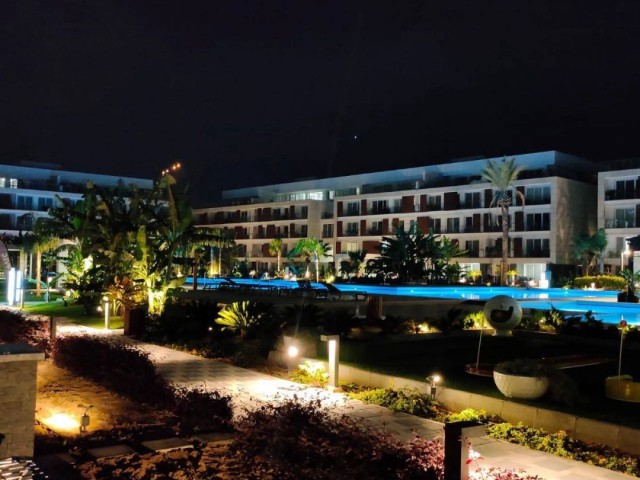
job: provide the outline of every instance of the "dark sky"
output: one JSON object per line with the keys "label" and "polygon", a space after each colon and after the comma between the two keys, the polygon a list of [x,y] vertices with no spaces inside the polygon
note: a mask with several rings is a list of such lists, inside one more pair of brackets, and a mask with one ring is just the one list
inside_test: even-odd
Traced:
{"label": "dark sky", "polygon": [[64,168],[153,178],[174,160],[182,160],[198,206],[213,202],[219,189],[294,180],[303,177],[338,175],[435,163],[452,158],[478,155],[497,156],[556,148],[600,160],[640,155],[640,1],[564,0],[359,1],[129,0],[8,0],[2,3],[0,18],[0,162],[27,160],[60,163]]}

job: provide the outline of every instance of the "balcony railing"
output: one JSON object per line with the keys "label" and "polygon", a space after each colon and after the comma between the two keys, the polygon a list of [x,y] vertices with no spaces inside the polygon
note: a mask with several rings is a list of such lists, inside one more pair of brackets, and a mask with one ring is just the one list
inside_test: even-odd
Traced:
{"label": "balcony railing", "polygon": [[609,219],[605,221],[605,228],[609,229],[620,228],[636,228],[636,224],[637,224],[635,220],[621,220]]}

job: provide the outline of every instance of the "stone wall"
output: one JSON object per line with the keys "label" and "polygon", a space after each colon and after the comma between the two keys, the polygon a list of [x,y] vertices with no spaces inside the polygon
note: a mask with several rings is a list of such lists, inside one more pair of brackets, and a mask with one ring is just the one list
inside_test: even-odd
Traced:
{"label": "stone wall", "polygon": [[34,450],[34,432],[36,389],[37,361],[44,359],[44,354],[24,344],[8,344],[0,346],[0,431],[5,437],[0,446],[0,459],[11,457],[32,457]]}

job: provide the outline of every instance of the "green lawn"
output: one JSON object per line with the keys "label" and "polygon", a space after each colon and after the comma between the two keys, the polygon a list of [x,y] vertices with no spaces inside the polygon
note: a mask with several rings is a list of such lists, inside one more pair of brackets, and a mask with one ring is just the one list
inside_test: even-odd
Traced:
{"label": "green lawn", "polygon": [[[66,307],[60,299],[56,301],[46,302],[42,301],[34,303],[29,303],[25,305],[24,310],[29,313],[59,317],[65,317],[74,323],[85,326],[95,328],[104,328],[104,317],[98,314],[92,315],[87,315],[83,306],[70,304]],[[112,316],[110,319],[110,328],[113,329],[123,328],[123,319],[119,316]]]}

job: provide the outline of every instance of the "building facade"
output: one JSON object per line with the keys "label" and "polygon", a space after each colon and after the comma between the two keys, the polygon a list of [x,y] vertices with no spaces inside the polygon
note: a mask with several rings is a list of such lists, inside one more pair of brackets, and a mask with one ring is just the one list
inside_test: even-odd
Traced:
{"label": "building facade", "polygon": [[604,272],[619,272],[621,268],[628,268],[633,262],[636,272],[640,267],[640,257],[632,258],[633,253],[629,250],[626,239],[640,235],[640,159],[630,159],[612,163],[607,171],[598,172],[598,198],[597,221],[598,228],[604,229],[607,237],[607,248],[604,258]]}
{"label": "building facade", "polygon": [[[415,223],[423,230],[448,237],[468,253],[458,262],[471,270],[479,270],[485,275],[492,275],[500,261],[502,237],[498,210],[492,203],[494,188],[480,177],[489,160],[500,162],[503,158],[456,161],[444,164],[224,191],[222,205],[196,210],[199,225],[232,229],[246,259],[260,272],[274,270],[276,259],[269,254],[269,242],[279,236],[282,240],[288,252],[300,237],[318,237],[332,246],[333,256],[322,260],[339,265],[351,251],[366,250],[368,259],[376,256],[382,236],[393,235],[393,225],[406,228]],[[513,186],[525,196],[524,206],[514,193],[515,203],[510,209],[510,263],[519,275],[536,280],[543,279],[548,264],[572,264],[572,238],[581,233],[593,232],[596,227],[596,169],[594,164],[584,159],[554,151],[513,156],[523,171]]]}
{"label": "building facade", "polygon": [[[29,165],[0,165],[0,234],[10,238],[32,230],[37,219],[48,215],[48,210],[61,205],[62,200],[76,201],[81,199],[88,181],[101,188],[113,188],[123,185],[127,187],[133,185],[142,189],[151,189],[154,182],[150,179],[144,179],[59,170],[55,165],[41,164],[31,164]],[[17,250],[8,245],[13,265],[19,262],[22,272],[29,268],[25,264],[25,256],[18,257]]]}

